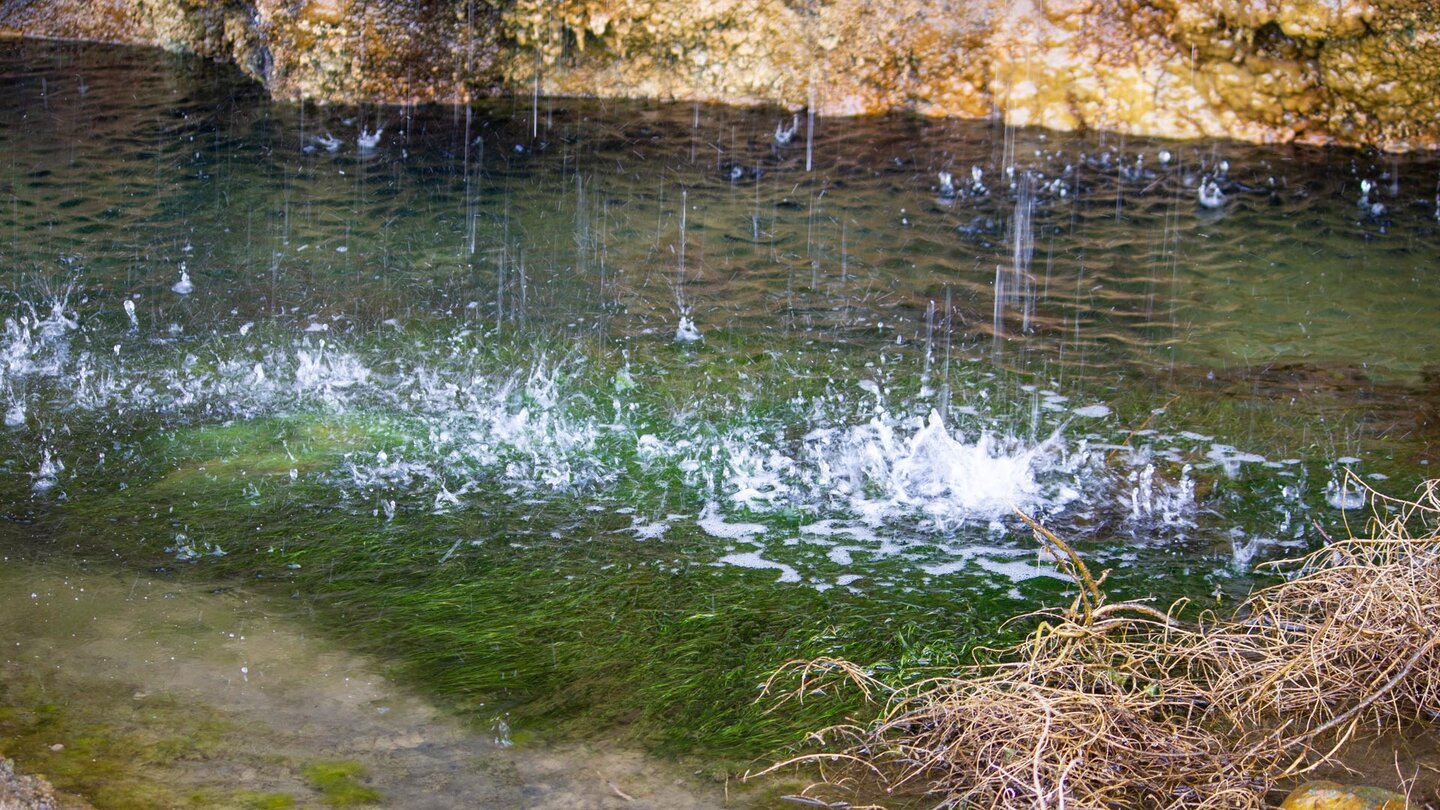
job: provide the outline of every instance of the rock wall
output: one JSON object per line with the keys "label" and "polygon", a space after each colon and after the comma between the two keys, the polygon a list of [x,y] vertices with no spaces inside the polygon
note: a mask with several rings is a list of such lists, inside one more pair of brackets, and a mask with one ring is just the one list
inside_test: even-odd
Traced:
{"label": "rock wall", "polygon": [[167,50],[232,61],[280,98],[352,103],[362,101],[393,103],[463,100],[474,95],[501,92],[497,42],[498,14],[477,0],[133,0],[0,0],[0,35],[44,37],[156,46]]}
{"label": "rock wall", "polygon": [[282,98],[378,102],[459,101],[480,94],[538,89],[544,93],[812,106],[824,114],[865,114],[899,109],[948,116],[1002,115],[1008,123],[1067,129],[1086,127],[1173,137],[1227,136],[1251,140],[1369,143],[1392,149],[1440,147],[1440,3],[1428,0],[690,0],[0,0],[0,33],[147,44],[232,60]]}

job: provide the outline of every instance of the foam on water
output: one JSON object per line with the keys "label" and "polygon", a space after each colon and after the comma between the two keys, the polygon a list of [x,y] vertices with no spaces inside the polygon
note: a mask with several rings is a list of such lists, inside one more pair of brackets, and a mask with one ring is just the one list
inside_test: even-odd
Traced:
{"label": "foam on water", "polygon": [[663,538],[670,526],[666,521],[644,521],[637,518],[632,523],[628,530],[637,540],[653,540]]}
{"label": "foam on water", "polygon": [[753,569],[773,569],[780,572],[777,582],[798,583],[803,580],[797,570],[789,565],[765,559],[758,552],[740,552],[726,555],[717,560],[718,564]]}
{"label": "foam on water", "polygon": [[813,535],[826,538],[835,537],[845,537],[865,542],[878,543],[882,540],[874,531],[865,526],[846,525],[840,520],[834,518],[800,526],[800,530],[803,535]]}
{"label": "foam on water", "polygon": [[712,502],[707,504],[697,521],[697,525],[708,534],[717,538],[749,541],[756,536],[764,534],[768,529],[765,525],[757,523],[734,523],[725,521],[721,515],[718,505]]}
{"label": "foam on water", "polygon": [[1064,580],[1065,576],[1052,566],[1040,564],[1032,551],[1028,553],[1016,550],[982,545],[950,549],[951,559],[922,565],[921,570],[932,576],[944,576],[976,567],[1017,583],[1040,577],[1047,577]]}

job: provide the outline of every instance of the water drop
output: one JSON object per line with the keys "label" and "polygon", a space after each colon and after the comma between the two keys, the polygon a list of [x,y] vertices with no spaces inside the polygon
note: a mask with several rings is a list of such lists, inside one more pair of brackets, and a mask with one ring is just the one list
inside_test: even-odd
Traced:
{"label": "water drop", "polygon": [[189,276],[187,270],[182,266],[180,273],[180,278],[170,289],[175,293],[181,295],[190,295],[194,290],[194,285]]}

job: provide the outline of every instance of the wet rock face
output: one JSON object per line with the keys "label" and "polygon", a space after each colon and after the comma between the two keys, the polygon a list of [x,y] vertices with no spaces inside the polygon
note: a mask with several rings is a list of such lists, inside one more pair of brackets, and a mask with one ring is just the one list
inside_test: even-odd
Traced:
{"label": "wet rock face", "polygon": [[495,67],[497,51],[493,10],[483,3],[427,0],[257,0],[249,63],[241,65],[266,84],[277,97],[353,102],[370,100],[388,102],[460,101],[476,95],[497,92]]}
{"label": "wet rock face", "polygon": [[889,0],[496,0],[9,0],[0,4],[0,32],[150,44],[234,61],[281,97],[350,101],[456,101],[481,93],[538,88],[545,93],[813,106],[826,114],[864,114],[905,108],[929,115],[999,115],[1012,124],[1071,129],[1086,127],[1178,137],[1225,136],[1261,141],[1365,142],[1397,149],[1440,146],[1440,31],[1440,5],[1428,0]]}
{"label": "wet rock face", "polygon": [[477,94],[498,92],[496,13],[484,3],[449,0],[8,0],[0,4],[0,34],[55,37],[158,46],[173,51],[232,61],[280,98],[348,102],[460,101]]}
{"label": "wet rock face", "polygon": [[[1436,117],[1440,110],[1440,97],[1432,91],[1440,77],[1440,7],[1428,0],[1163,0],[1173,18],[1172,40],[1202,55],[1202,73],[1213,82],[1230,72],[1238,81],[1211,84],[1223,105],[1271,127],[1279,137],[1291,135],[1314,141],[1368,142],[1395,149],[1440,146]],[[1263,69],[1267,63],[1282,69],[1273,76]],[[1228,61],[1234,68],[1218,67]]]}

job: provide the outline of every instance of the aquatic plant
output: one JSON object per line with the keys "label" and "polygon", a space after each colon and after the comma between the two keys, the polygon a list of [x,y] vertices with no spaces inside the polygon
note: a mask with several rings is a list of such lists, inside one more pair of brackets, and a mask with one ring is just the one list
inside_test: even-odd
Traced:
{"label": "aquatic plant", "polygon": [[1352,737],[1401,728],[1440,711],[1440,637],[1433,628],[1440,613],[1440,481],[1431,481],[1413,502],[1372,494],[1377,511],[1368,536],[1334,540],[1303,558],[1280,565],[1289,578],[1258,591],[1223,619],[1205,611],[1195,623],[1183,623],[1184,601],[1163,612],[1140,602],[1108,602],[1102,583],[1066,543],[1036,523],[1031,526],[1075,581],[1079,593],[1064,611],[1035,614],[1040,623],[1022,642],[997,652],[993,662],[973,664],[936,678],[896,687],[861,665],[831,657],[790,663],[766,687],[784,702],[804,700],[837,679],[850,682],[881,708],[875,719],[832,726],[809,736],[820,753],[803,753],[761,773],[799,762],[817,763],[826,777],[806,795],[823,795],[860,775],[892,791],[923,793],[934,808],[1262,808],[1269,787],[1329,760]]}

